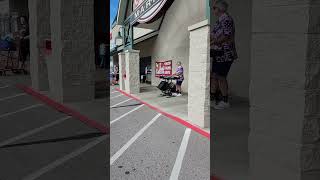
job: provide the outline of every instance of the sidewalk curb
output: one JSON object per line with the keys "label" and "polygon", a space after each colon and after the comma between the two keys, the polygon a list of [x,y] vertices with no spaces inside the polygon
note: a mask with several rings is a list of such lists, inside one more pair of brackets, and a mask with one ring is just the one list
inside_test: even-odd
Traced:
{"label": "sidewalk curb", "polygon": [[224,180],[220,178],[221,177],[211,176],[211,178],[209,179],[214,180]]}
{"label": "sidewalk curb", "polygon": [[16,87],[22,90],[28,94],[32,96],[58,111],[62,112],[70,116],[71,116],[85,124],[100,131],[101,133],[105,134],[109,134],[109,128],[106,126],[81,114],[78,112],[62,104],[57,102],[42,94],[38,92],[27,86],[21,84],[17,84]]}
{"label": "sidewalk curb", "polygon": [[210,133],[209,133],[194,125],[188,122],[187,121],[173,115],[163,111],[156,107],[149,104],[134,96],[123,91],[118,88],[116,88],[114,89],[120,92],[126,96],[136,100],[154,110],[175,121],[185,126],[202,135],[210,140]]}

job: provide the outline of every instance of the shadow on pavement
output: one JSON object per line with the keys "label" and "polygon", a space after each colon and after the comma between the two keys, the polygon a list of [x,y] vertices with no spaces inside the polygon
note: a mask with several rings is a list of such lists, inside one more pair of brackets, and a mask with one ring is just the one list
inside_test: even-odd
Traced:
{"label": "shadow on pavement", "polygon": [[55,143],[59,142],[63,142],[77,140],[89,139],[99,137],[104,135],[106,134],[100,133],[85,133],[87,134],[82,134],[74,136],[67,137],[61,138],[51,139],[35,141],[30,142],[20,143],[15,144],[7,145],[0,147],[0,149],[15,147],[24,146],[40,144]]}
{"label": "shadow on pavement", "polygon": [[112,107],[111,109],[121,108],[126,107],[132,107],[142,105],[141,103],[136,103],[138,104],[134,104],[121,106]]}

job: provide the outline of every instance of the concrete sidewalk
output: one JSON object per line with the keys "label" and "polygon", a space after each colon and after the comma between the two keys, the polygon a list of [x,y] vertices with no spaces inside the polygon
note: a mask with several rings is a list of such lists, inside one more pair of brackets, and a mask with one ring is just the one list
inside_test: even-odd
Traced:
{"label": "concrete sidewalk", "polygon": [[[177,97],[169,97],[171,98],[165,97],[160,95],[161,91],[155,86],[153,86],[145,84],[141,84],[140,91],[140,93],[132,95],[151,105],[169,114],[171,114],[188,122],[192,124],[194,124],[188,118],[188,94],[184,92],[183,96]],[[200,128],[208,132],[210,132],[210,128]]]}
{"label": "concrete sidewalk", "polygon": [[235,97],[230,100],[231,105],[231,109],[221,110],[215,110],[212,106],[211,111],[211,127],[213,130],[212,134],[211,153],[214,156],[211,162],[211,171],[224,180],[248,180],[249,160],[248,144],[249,128],[249,104],[247,100],[242,99]]}

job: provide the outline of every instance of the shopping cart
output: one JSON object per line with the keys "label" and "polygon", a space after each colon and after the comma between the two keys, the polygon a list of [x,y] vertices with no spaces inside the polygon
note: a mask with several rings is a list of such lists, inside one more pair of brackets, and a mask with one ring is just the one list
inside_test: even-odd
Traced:
{"label": "shopping cart", "polygon": [[[18,43],[14,41],[0,40],[0,75],[6,75],[6,72],[11,71],[14,73],[17,73],[22,72],[26,74],[26,71],[24,70],[25,62],[20,62],[21,54],[20,49],[18,46],[19,43]],[[21,65],[20,67],[20,63],[22,63]]]}

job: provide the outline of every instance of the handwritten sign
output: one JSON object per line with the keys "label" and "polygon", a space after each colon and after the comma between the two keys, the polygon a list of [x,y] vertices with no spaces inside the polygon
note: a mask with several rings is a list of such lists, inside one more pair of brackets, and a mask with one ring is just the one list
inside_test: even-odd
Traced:
{"label": "handwritten sign", "polygon": [[155,65],[156,71],[155,70],[155,75],[156,77],[165,76],[171,76],[172,74],[172,60],[168,60],[170,61],[157,61]]}

